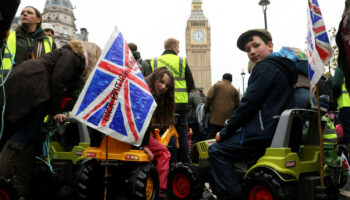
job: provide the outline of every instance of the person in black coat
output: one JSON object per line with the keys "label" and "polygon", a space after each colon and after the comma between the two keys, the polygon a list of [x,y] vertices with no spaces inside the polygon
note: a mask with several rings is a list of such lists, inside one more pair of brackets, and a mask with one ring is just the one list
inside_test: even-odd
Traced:
{"label": "person in black coat", "polygon": [[63,123],[67,117],[61,113],[61,103],[64,92],[74,86],[77,80],[86,78],[95,65],[100,51],[98,46],[91,43],[74,40],[67,45],[48,54],[46,54],[37,59],[33,59],[24,61],[16,66],[11,72],[5,85],[6,96],[1,97],[0,105],[5,107],[5,120],[6,132],[4,132],[5,144],[1,152],[0,165],[0,176],[7,178],[11,178],[16,176],[15,183],[17,191],[19,196],[27,197],[29,194],[29,187],[34,164],[34,157],[41,147],[41,130],[44,118],[48,113],[57,123]]}
{"label": "person in black coat", "polygon": [[234,163],[248,159],[250,155],[262,155],[267,147],[271,144],[280,114],[287,109],[293,108],[294,104],[293,101],[294,85],[297,80],[297,74],[296,67],[293,61],[287,58],[274,56],[270,56],[273,50],[272,38],[269,32],[264,29],[254,29],[246,32],[241,35],[236,43],[239,49],[246,52],[249,58],[255,65],[250,76],[247,89],[241,100],[239,107],[235,109],[228,122],[221,131],[216,134],[216,142],[209,147],[209,158],[211,165],[211,170],[216,183],[220,190],[223,199],[243,199],[243,195],[234,170]]}

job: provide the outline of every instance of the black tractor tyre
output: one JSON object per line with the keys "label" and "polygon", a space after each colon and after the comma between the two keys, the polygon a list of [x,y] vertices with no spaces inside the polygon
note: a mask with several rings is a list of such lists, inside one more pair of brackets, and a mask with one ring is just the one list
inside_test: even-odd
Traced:
{"label": "black tractor tyre", "polygon": [[87,159],[83,161],[82,161],[79,169],[77,170],[75,179],[74,181],[73,196],[75,200],[102,200],[104,197],[104,186],[103,182],[104,178],[104,170],[100,160],[98,159]]}
{"label": "black tractor tyre", "polygon": [[159,190],[159,178],[158,173],[156,167],[152,164],[147,163],[145,164],[140,165],[133,167],[133,168],[130,173],[127,182],[129,184],[128,187],[127,191],[128,191],[130,195],[130,199],[137,200],[155,200],[158,198]]}
{"label": "black tractor tyre", "polygon": [[168,191],[170,199],[175,200],[181,200],[200,199],[204,191],[204,184],[200,179],[198,172],[194,169],[192,165],[185,163],[177,163],[170,171],[168,177]]}
{"label": "black tractor tyre", "polygon": [[35,164],[34,171],[32,176],[31,191],[31,199],[41,199],[45,198],[48,199],[53,199],[55,192],[56,194],[59,190],[59,186],[58,182],[53,179],[53,173],[50,169],[49,165],[42,160],[41,159],[37,159],[35,160]]}
{"label": "black tractor tyre", "polygon": [[0,177],[0,199],[3,200],[17,200],[16,191],[13,186],[12,181],[10,179],[6,179],[2,177]]}
{"label": "black tractor tyre", "polygon": [[245,199],[250,199],[248,200],[255,199],[259,196],[264,198],[259,198],[261,199],[272,200],[287,200],[291,199],[291,197],[290,190],[288,189],[286,184],[274,174],[271,172],[261,170],[258,171],[251,174],[243,181],[242,186],[242,190],[244,195],[246,195]]}

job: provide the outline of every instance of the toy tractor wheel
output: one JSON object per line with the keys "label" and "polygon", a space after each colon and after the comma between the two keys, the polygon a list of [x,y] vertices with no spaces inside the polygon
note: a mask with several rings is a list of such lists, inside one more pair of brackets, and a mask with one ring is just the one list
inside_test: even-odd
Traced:
{"label": "toy tractor wheel", "polygon": [[104,196],[104,183],[103,185],[104,170],[100,160],[96,159],[86,159],[81,163],[80,167],[77,171],[75,183],[74,193],[75,197],[74,199],[83,200],[102,200]]}
{"label": "toy tractor wheel", "polygon": [[40,159],[36,159],[35,162],[35,166],[34,171],[32,176],[31,193],[31,197],[32,199],[36,199],[45,197],[45,198],[49,199],[53,198],[54,194],[58,192],[59,186],[58,187],[58,182],[53,179],[53,174],[50,169],[49,165],[44,162],[44,161]]}
{"label": "toy tractor wheel", "polygon": [[13,200],[17,199],[16,196],[16,192],[14,188],[13,187],[12,183],[10,179],[6,179],[1,177],[0,180],[0,199],[3,200]]}
{"label": "toy tractor wheel", "polygon": [[200,180],[198,173],[194,169],[190,164],[177,163],[173,169],[169,172],[168,179],[168,188],[170,199],[176,200],[181,199],[199,199],[202,195],[204,190],[204,186]]}
{"label": "toy tractor wheel", "polygon": [[[349,162],[350,162],[349,160],[348,147],[347,149],[346,145],[337,145],[336,149],[337,153],[338,156],[342,156],[340,155],[344,154],[348,161]],[[341,174],[339,182],[337,185],[337,188],[342,188],[346,185],[348,178],[348,176],[347,176],[345,171]]]}
{"label": "toy tractor wheel", "polygon": [[158,175],[157,170],[154,165],[149,164],[145,164],[145,165],[138,166],[133,169],[128,179],[128,182],[131,183],[129,190],[131,191],[131,198],[129,199],[140,200],[154,200],[158,198],[159,188],[159,179]]}
{"label": "toy tractor wheel", "polygon": [[253,200],[283,200],[288,199],[290,198],[287,192],[287,189],[283,187],[283,185],[282,181],[271,173],[270,172],[266,172],[261,170],[247,177],[242,186],[243,188],[243,192],[248,198],[246,199]]}

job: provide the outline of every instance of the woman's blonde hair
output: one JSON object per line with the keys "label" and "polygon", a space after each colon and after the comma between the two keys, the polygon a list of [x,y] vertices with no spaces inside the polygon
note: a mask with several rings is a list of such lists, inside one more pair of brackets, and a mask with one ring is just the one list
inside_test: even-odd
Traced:
{"label": "woman's blonde hair", "polygon": [[90,74],[94,68],[101,54],[101,49],[97,44],[89,42],[82,41],[81,44],[82,42],[83,47],[86,51],[88,55],[88,64],[87,68],[85,72],[82,76],[83,80],[87,80]]}

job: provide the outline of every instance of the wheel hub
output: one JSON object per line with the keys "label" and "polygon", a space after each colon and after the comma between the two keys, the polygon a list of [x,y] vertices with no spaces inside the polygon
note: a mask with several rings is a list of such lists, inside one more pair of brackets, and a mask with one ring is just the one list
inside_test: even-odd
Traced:
{"label": "wheel hub", "polygon": [[273,200],[273,197],[270,191],[267,187],[259,185],[257,186],[256,186],[252,189],[250,193],[249,200]]}
{"label": "wheel hub", "polygon": [[181,174],[178,174],[174,177],[173,182],[173,188],[172,188],[175,195],[180,198],[184,198],[188,196],[190,192],[190,183],[188,179],[185,175]]}
{"label": "wheel hub", "polygon": [[152,177],[148,177],[147,179],[146,190],[146,199],[149,200],[152,198],[153,190],[154,186],[153,188],[153,181]]}

